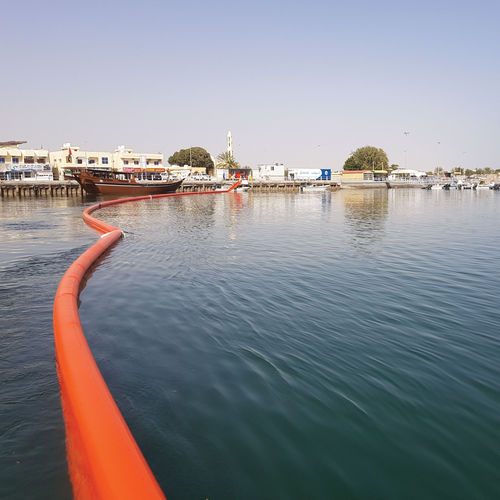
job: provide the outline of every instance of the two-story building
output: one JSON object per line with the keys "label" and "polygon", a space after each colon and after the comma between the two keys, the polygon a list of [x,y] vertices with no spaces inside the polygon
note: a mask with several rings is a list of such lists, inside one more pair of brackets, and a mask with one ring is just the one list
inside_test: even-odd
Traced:
{"label": "two-story building", "polygon": [[136,153],[131,149],[124,146],[119,146],[114,152],[82,151],[79,146],[73,146],[66,142],[59,151],[50,153],[50,160],[57,173],[59,179],[63,179],[65,170],[69,170],[73,167],[80,167],[95,168],[125,171],[148,172],[164,172],[163,159],[163,153]]}
{"label": "two-story building", "polygon": [[26,141],[8,141],[6,142],[0,142],[0,180],[23,180],[27,179],[34,180],[52,180],[52,169],[49,160],[49,151],[42,149],[22,149],[18,147]]}
{"label": "two-story building", "polygon": [[131,149],[124,146],[119,146],[115,151],[113,155],[113,168],[117,170],[130,171],[162,172],[166,171],[163,164],[163,153],[136,153]]}
{"label": "two-story building", "polygon": [[79,146],[73,146],[69,143],[64,143],[60,150],[49,153],[50,161],[53,166],[55,177],[61,180],[64,178],[64,171],[74,167],[85,167],[112,168],[112,155],[108,152],[86,151],[82,151]]}

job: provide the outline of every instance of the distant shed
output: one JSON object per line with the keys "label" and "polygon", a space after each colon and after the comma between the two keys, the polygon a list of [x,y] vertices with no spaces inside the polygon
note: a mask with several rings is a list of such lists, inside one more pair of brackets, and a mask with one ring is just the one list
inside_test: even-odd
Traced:
{"label": "distant shed", "polygon": [[374,177],[373,171],[369,170],[351,170],[347,171],[345,169],[342,173],[342,182],[352,182],[373,181]]}

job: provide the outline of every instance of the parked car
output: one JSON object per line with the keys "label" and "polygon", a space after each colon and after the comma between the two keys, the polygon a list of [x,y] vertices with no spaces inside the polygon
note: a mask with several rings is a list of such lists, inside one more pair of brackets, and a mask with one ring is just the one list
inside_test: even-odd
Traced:
{"label": "parked car", "polygon": [[211,181],[211,177],[207,174],[195,174],[189,178],[193,179],[191,180],[200,181]]}

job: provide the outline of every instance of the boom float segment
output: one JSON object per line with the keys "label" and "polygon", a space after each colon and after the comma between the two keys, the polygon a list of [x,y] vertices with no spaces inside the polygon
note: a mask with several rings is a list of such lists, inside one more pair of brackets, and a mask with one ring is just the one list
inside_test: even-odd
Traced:
{"label": "boom float segment", "polygon": [[75,499],[123,500],[128,499],[164,499],[165,497],[132,435],[101,374],[85,338],[80,321],[77,304],[82,280],[92,265],[123,236],[121,230],[90,215],[101,208],[128,202],[175,196],[184,196],[226,193],[236,188],[242,182],[238,182],[226,191],[214,191],[175,193],[121,199],[104,202],[89,207],[82,212],[85,223],[102,235],[99,240],[79,257],[69,268],[61,280],[55,297],[53,314],[56,360],[66,432],[68,466]]}

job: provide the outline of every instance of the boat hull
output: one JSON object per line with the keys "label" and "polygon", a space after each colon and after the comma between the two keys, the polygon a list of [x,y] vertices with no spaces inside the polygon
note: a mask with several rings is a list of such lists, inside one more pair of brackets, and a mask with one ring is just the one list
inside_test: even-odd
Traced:
{"label": "boat hull", "polygon": [[75,170],[72,173],[73,177],[81,186],[84,191],[89,194],[117,195],[138,196],[169,193],[178,190],[184,179],[172,182],[167,181],[159,182],[137,182],[134,176],[128,173],[93,170]]}
{"label": "boat hull", "polygon": [[154,183],[149,184],[137,183],[121,184],[123,183],[94,182],[92,187],[87,184],[88,183],[82,185],[83,189],[88,193],[94,194],[113,195],[144,196],[143,195],[163,194],[176,191],[182,183],[182,180],[174,182]]}

